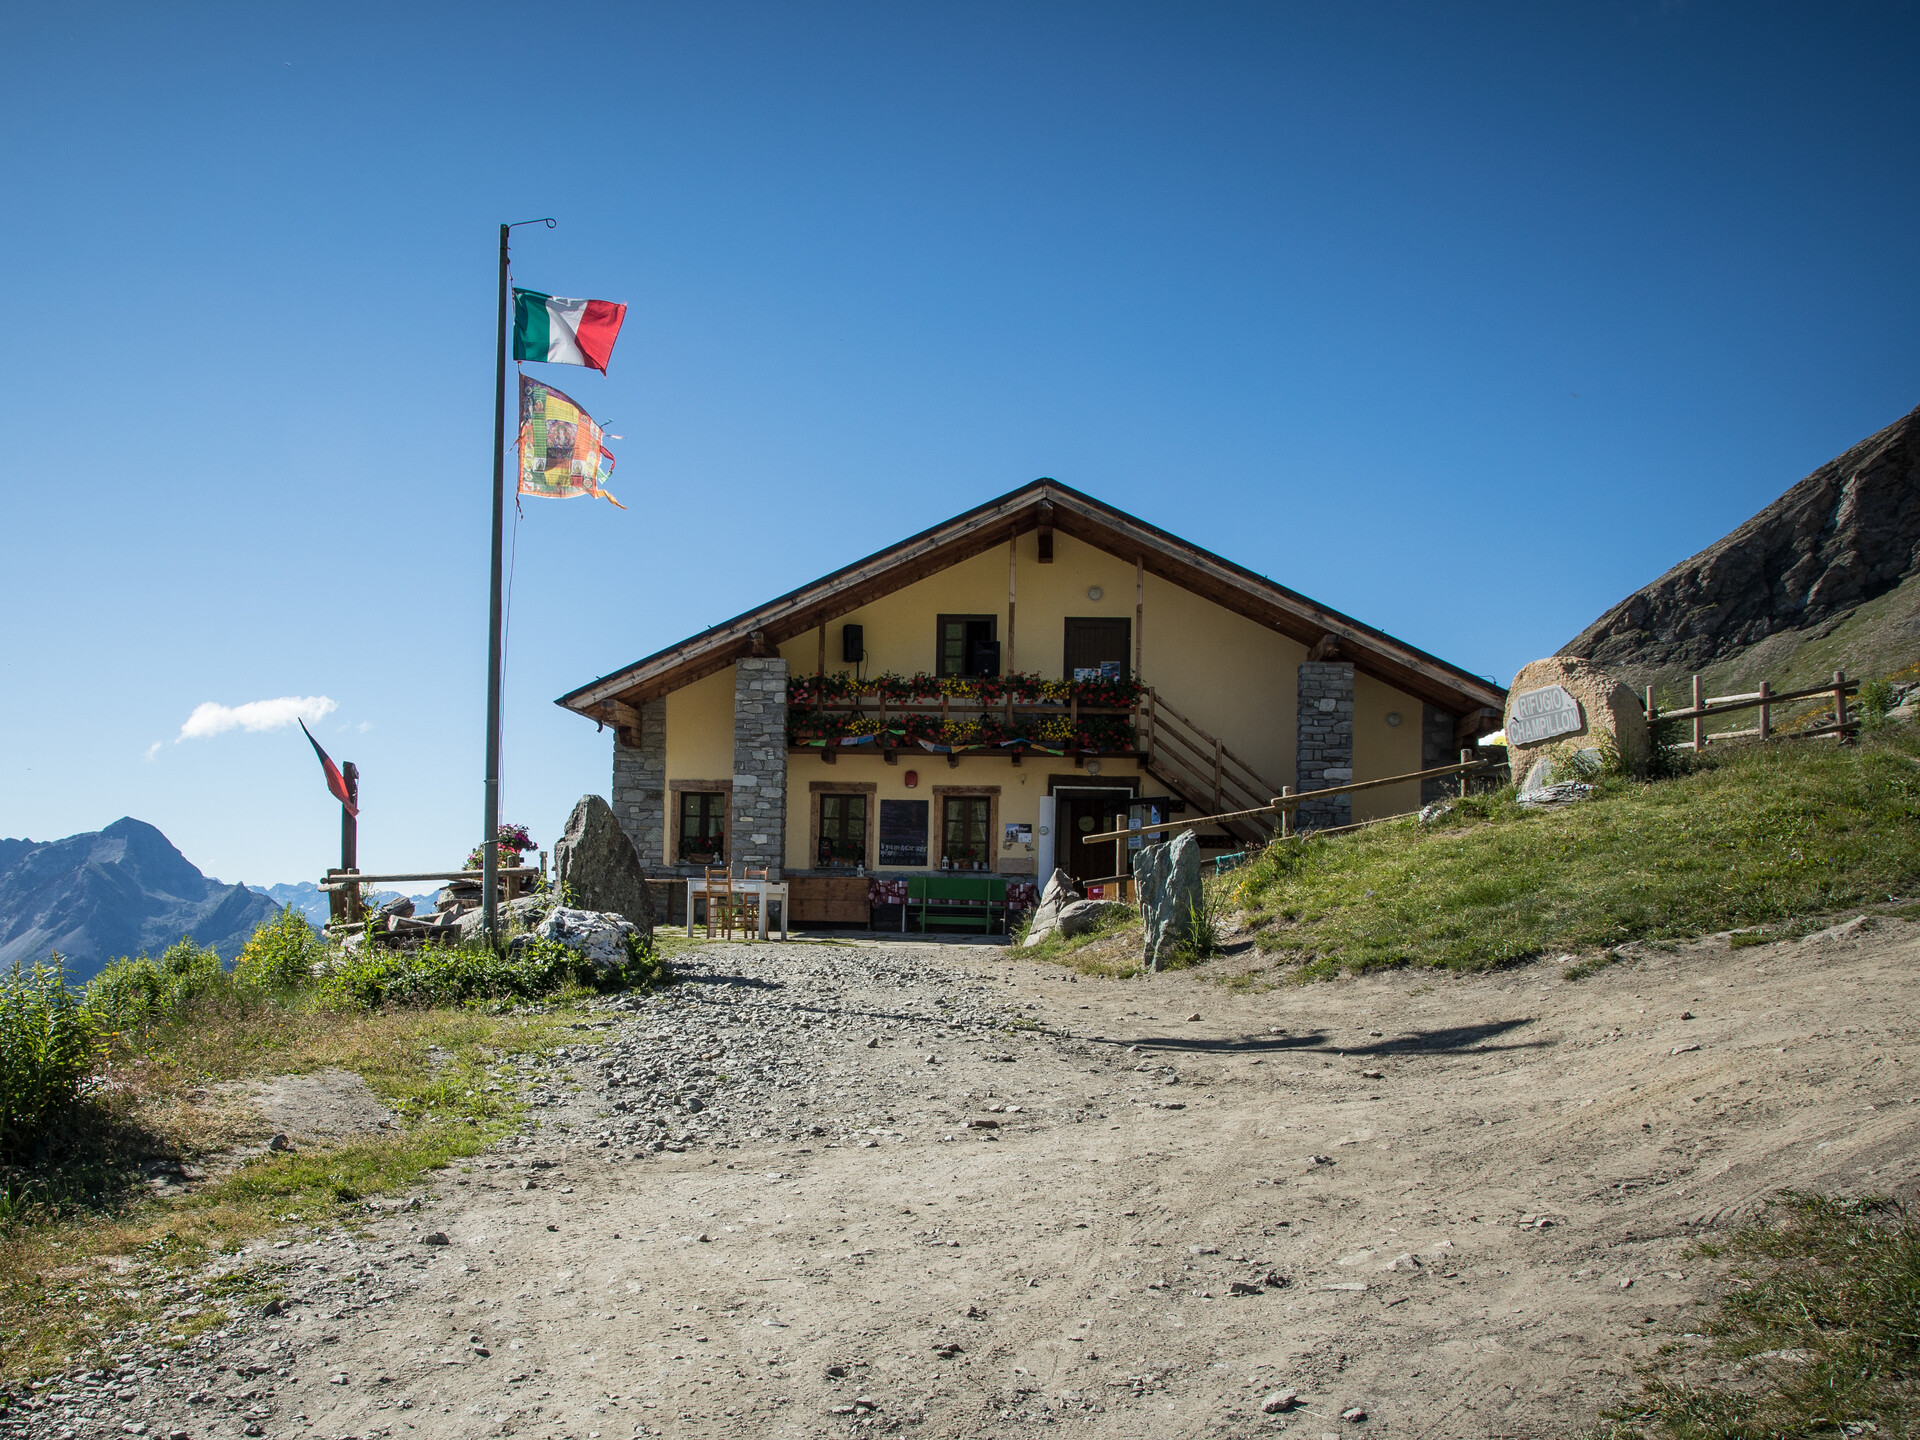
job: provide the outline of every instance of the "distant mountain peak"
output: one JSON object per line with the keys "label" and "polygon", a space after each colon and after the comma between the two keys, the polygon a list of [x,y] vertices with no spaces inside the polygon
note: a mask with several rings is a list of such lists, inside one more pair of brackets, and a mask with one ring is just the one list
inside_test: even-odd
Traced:
{"label": "distant mountain peak", "polygon": [[71,974],[84,981],[112,958],[160,951],[186,935],[232,959],[258,926],[280,907],[242,886],[210,882],[155,826],[132,817],[123,817],[102,829],[48,842],[0,840],[0,964],[40,962],[55,950],[68,960]]}

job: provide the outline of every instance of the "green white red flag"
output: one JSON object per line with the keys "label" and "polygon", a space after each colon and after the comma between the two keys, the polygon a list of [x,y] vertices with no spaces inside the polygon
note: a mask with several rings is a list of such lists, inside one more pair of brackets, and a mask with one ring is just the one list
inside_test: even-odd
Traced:
{"label": "green white red flag", "polygon": [[627,310],[624,304],[600,300],[565,298],[514,288],[514,360],[587,366],[605,372]]}

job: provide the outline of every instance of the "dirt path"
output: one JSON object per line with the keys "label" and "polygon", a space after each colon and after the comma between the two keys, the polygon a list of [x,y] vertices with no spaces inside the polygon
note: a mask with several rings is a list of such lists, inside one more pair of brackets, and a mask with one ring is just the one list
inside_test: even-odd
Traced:
{"label": "dirt path", "polygon": [[[1915,1177],[1916,928],[1889,921],[1864,935],[1730,951],[1723,938],[1641,957],[1568,984],[1551,963],[1474,980],[1400,975],[1240,996],[1190,976],[1095,981],[961,947],[738,945],[701,951],[703,974],[582,1041],[571,1100],[560,1089],[527,1141],[440,1179],[425,1208],[382,1217],[363,1241],[316,1237],[275,1252],[298,1303],[230,1341],[221,1375],[169,1379],[210,1398],[167,1408],[154,1434],[356,1436],[1003,1436],[1042,1426],[1109,1437],[1393,1434],[1414,1437],[1575,1435],[1632,1386],[1630,1367],[1686,1323],[1707,1279],[1690,1245],[1700,1226],[1727,1224],[1779,1186],[1903,1191]],[[1298,1406],[1265,1414],[1262,1399],[1287,1389]]]}

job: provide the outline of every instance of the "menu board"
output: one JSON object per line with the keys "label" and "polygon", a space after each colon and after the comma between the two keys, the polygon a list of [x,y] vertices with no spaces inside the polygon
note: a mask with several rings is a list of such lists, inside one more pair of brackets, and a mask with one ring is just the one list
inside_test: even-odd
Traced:
{"label": "menu board", "polygon": [[882,799],[880,805],[878,864],[882,867],[916,868],[928,864],[928,836],[929,802],[924,800],[904,800]]}

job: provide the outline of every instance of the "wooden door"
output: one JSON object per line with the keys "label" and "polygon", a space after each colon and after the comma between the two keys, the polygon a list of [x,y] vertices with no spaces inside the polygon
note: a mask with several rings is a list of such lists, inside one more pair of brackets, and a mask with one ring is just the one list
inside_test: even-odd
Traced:
{"label": "wooden door", "polygon": [[1063,678],[1071,681],[1079,670],[1097,670],[1117,663],[1122,677],[1130,673],[1131,621],[1125,618],[1097,617],[1068,617],[1065,621],[1065,634]]}
{"label": "wooden door", "polygon": [[1102,791],[1090,790],[1056,794],[1056,836],[1067,839],[1064,847],[1056,845],[1056,864],[1080,883],[1126,873],[1127,859],[1126,840],[1085,843],[1083,836],[1107,833],[1127,826],[1132,793],[1120,790]]}

